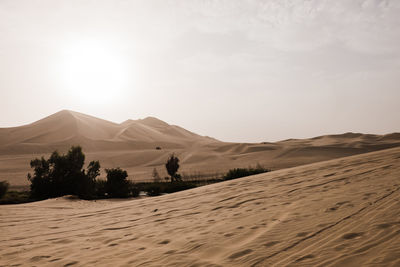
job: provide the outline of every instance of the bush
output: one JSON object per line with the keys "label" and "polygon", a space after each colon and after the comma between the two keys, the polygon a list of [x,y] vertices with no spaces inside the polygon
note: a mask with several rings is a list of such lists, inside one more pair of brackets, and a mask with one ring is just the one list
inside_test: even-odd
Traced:
{"label": "bush", "polygon": [[107,174],[107,180],[106,185],[108,196],[113,197],[120,197],[118,198],[128,197],[130,192],[129,183],[127,179],[128,175],[126,171],[119,168],[113,168],[111,169],[107,169],[105,170]]}
{"label": "bush", "polygon": [[93,161],[89,163],[86,171],[82,169],[84,164],[85,157],[80,146],[72,146],[66,155],[60,155],[57,151],[53,152],[48,160],[45,160],[43,156],[41,159],[35,159],[30,162],[31,167],[35,170],[33,176],[28,172],[28,179],[31,183],[31,197],[39,199],[43,199],[51,197],[57,197],[70,194],[77,195],[82,198],[92,198],[95,193],[95,178],[100,174],[100,165],[98,161]]}
{"label": "bush", "polygon": [[153,183],[151,184],[147,186],[146,185],[145,191],[146,191],[148,196],[159,196],[161,194],[162,190],[161,186],[163,186],[159,183]]}
{"label": "bush", "polygon": [[0,184],[0,199],[4,197],[7,192],[9,187],[9,183],[6,181],[1,181]]}
{"label": "bush", "polygon": [[107,181],[102,179],[97,179],[95,182],[95,196],[98,198],[105,198],[107,195]]}
{"label": "bush", "polygon": [[176,181],[178,182],[170,183],[166,184],[166,186],[164,190],[165,193],[171,193],[185,190],[194,188],[197,186],[193,183],[180,181]]}
{"label": "bush", "polygon": [[[121,197],[121,198],[130,196],[135,197],[139,196],[140,190],[138,186],[134,183],[131,181],[125,179],[121,179],[126,181],[122,182],[116,182],[114,179],[113,182],[109,181],[110,180],[97,179],[95,182],[95,194],[96,198],[102,199],[110,197]],[[124,175],[125,174],[118,174],[120,175]],[[123,172],[121,173],[125,172],[121,170]]]}
{"label": "bush", "polygon": [[35,200],[30,197],[30,192],[28,191],[8,191],[3,198],[0,199],[0,204],[18,204],[30,202],[34,201]]}
{"label": "bush", "polygon": [[134,197],[138,197],[140,193],[140,190],[138,186],[136,186],[136,184],[131,181],[128,181],[129,188],[129,192],[130,196]]}
{"label": "bush", "polygon": [[158,196],[165,193],[172,193],[189,189],[197,187],[195,183],[180,181],[176,181],[178,182],[168,183],[163,182],[155,183],[143,183],[139,185],[138,185],[143,191],[147,192],[148,197],[149,196]]}
{"label": "bush", "polygon": [[235,179],[248,176],[263,173],[268,172],[271,170],[261,167],[262,166],[258,166],[255,168],[235,168],[228,171],[223,178],[225,179],[223,180],[228,180]]}

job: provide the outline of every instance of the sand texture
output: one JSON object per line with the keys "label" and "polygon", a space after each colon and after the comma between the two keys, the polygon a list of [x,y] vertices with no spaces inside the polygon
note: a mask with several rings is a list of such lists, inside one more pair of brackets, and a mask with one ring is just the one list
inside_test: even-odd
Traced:
{"label": "sand texture", "polygon": [[7,266],[400,266],[400,147],[381,151],[306,165],[207,186],[159,197],[120,201],[95,201],[72,200],[67,197],[26,204],[0,206],[0,266]]}
{"label": "sand texture", "polygon": [[[156,167],[162,178],[167,175],[164,165],[170,153],[175,153],[180,159],[181,167],[179,171],[184,177],[191,175],[208,179],[223,175],[228,170],[232,168],[254,166],[258,163],[275,170],[294,166],[400,146],[400,134],[374,135],[349,133],[345,134],[321,136],[309,139],[294,139],[271,143],[232,143],[222,142],[212,138],[199,135],[177,126],[171,125],[152,117],[139,120],[128,120],[119,124],[97,118],[73,111],[64,110],[31,124],[19,127],[7,128],[0,128],[0,180],[8,180],[12,186],[27,186],[28,182],[26,178],[27,173],[32,171],[29,164],[32,159],[43,156],[47,156],[56,149],[65,154],[71,145],[82,145],[87,161],[99,160],[103,168],[120,167],[128,171],[130,179],[136,181],[144,181],[152,179],[152,171]],[[103,179],[106,173],[102,171],[101,176]],[[155,148],[160,146],[161,150]]]}

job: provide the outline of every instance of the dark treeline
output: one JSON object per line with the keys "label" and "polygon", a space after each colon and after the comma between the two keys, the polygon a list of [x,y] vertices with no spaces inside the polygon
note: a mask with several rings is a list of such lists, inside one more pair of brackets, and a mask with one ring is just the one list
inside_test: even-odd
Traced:
{"label": "dark treeline", "polygon": [[82,199],[126,198],[139,196],[140,192],[144,192],[149,196],[155,196],[189,189],[204,185],[261,173],[271,171],[258,165],[254,168],[237,168],[229,170],[221,179],[192,179],[189,181],[182,181],[182,176],[178,173],[179,167],[179,158],[172,154],[168,159],[165,165],[166,170],[170,177],[164,177],[165,182],[160,178],[156,169],[153,170],[153,174],[154,181],[145,183],[135,183],[128,179],[128,175],[126,171],[119,168],[105,169],[106,175],[106,180],[98,179],[100,172],[100,165],[99,161],[91,161],[84,169],[85,161],[85,156],[80,146],[72,146],[66,154],[61,154],[56,151],[52,153],[48,159],[43,157],[32,160],[29,164],[33,170],[33,174],[28,173],[27,177],[30,183],[30,192],[21,192],[13,191],[6,193],[9,185],[7,182],[0,182],[0,200],[0,204],[10,204],[27,202],[68,195],[75,195]]}
{"label": "dark treeline", "polygon": [[193,183],[189,183],[181,181],[181,175],[177,173],[179,166],[179,160],[173,153],[168,159],[165,166],[170,177],[171,183],[166,183],[156,182],[149,184],[136,184],[129,180],[127,172],[119,168],[105,169],[106,173],[106,180],[96,179],[100,174],[100,165],[99,161],[91,161],[84,170],[85,156],[80,146],[72,146],[66,155],[60,154],[56,151],[52,153],[49,159],[42,158],[32,160],[30,164],[33,169],[33,175],[29,173],[27,178],[30,182],[30,194],[32,199],[43,199],[68,195],[75,195],[83,199],[121,198],[132,197],[137,197],[141,191],[147,192],[147,195],[154,196],[166,193],[170,193],[196,187]]}
{"label": "dark treeline", "polygon": [[263,173],[272,171],[269,169],[267,169],[259,165],[258,165],[254,168],[251,167],[247,168],[235,168],[228,171],[223,178],[225,180],[230,180],[248,176]]}
{"label": "dark treeline", "polygon": [[96,179],[100,174],[100,165],[99,161],[91,161],[88,165],[86,169],[83,169],[84,165],[85,157],[80,146],[73,146],[65,155],[61,155],[56,151],[52,153],[49,159],[35,159],[30,162],[31,166],[34,170],[34,175],[28,174],[28,179],[31,183],[30,187],[31,191],[31,197],[35,199],[42,199],[67,195],[76,195],[80,198],[85,199],[93,199],[111,197],[124,197],[137,196],[139,193],[134,184],[127,179],[128,175],[126,171],[119,168],[106,169],[107,176],[107,180]]}

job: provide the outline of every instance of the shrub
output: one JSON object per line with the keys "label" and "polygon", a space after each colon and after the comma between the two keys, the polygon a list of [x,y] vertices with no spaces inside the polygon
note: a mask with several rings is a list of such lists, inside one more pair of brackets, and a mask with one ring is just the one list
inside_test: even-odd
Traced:
{"label": "shrub", "polygon": [[173,177],[175,181],[182,181],[182,176],[178,173],[176,173]]}
{"label": "shrub", "polygon": [[30,202],[34,201],[34,199],[30,198],[30,192],[26,191],[8,191],[4,197],[0,199],[0,204],[18,204]]}
{"label": "shrub", "polygon": [[136,186],[136,184],[131,181],[128,181],[129,187],[129,195],[133,197],[138,197],[140,193],[140,190],[138,186]]}
{"label": "shrub", "polygon": [[107,174],[107,180],[106,185],[108,196],[113,197],[128,197],[130,192],[129,183],[127,179],[128,175],[126,171],[119,168],[113,168],[111,169],[107,169],[105,170]]}
{"label": "shrub", "polygon": [[170,183],[166,184],[165,188],[163,192],[166,193],[171,193],[185,190],[197,187],[194,183],[180,181],[176,181],[178,182]]}
{"label": "shrub", "polygon": [[[130,196],[135,197],[139,196],[140,190],[138,186],[134,183],[131,181],[124,179],[122,179],[126,181],[124,182],[115,182],[117,181],[110,182],[109,180],[97,179],[95,182],[95,194],[96,198],[100,198],[101,199],[109,197],[128,197]],[[120,170],[123,172],[125,171]]]}
{"label": "shrub", "polygon": [[235,168],[230,170],[225,174],[224,179],[224,180],[228,180],[235,179],[247,176],[263,173],[271,171],[258,165],[256,168]]}
{"label": "shrub", "polygon": [[99,179],[95,180],[95,196],[98,198],[105,198],[107,195],[107,181],[102,179]]}
{"label": "shrub", "polygon": [[9,183],[6,181],[1,181],[0,184],[0,199],[4,197],[7,192],[9,187]]}
{"label": "shrub", "polygon": [[100,165],[98,161],[93,161],[89,163],[86,171],[82,169],[85,161],[85,157],[80,146],[72,146],[66,155],[60,155],[57,151],[53,152],[48,160],[45,160],[43,156],[41,159],[35,159],[30,162],[31,167],[35,170],[33,176],[28,172],[28,179],[31,183],[31,197],[41,199],[52,197],[57,197],[69,194],[77,195],[82,198],[92,198],[95,192],[95,178],[100,174]]}
{"label": "shrub", "polygon": [[149,196],[156,196],[160,195],[164,193],[172,193],[189,189],[197,187],[196,184],[189,182],[180,181],[176,181],[172,183],[166,183],[162,182],[158,183],[144,183],[140,184],[141,187],[143,191],[147,192],[148,197]]}
{"label": "shrub", "polygon": [[161,193],[162,192],[161,185],[160,183],[152,183],[145,187],[145,191],[146,191],[148,196],[159,196]]}

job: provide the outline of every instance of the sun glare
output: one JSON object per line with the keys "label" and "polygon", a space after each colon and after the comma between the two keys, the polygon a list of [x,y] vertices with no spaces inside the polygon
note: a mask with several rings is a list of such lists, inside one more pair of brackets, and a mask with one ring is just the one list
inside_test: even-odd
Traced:
{"label": "sun glare", "polygon": [[62,74],[64,87],[71,96],[77,98],[82,102],[95,102],[100,103],[111,100],[122,94],[126,87],[126,68],[121,57],[110,47],[98,42],[92,41],[81,41],[65,48],[63,61]]}

